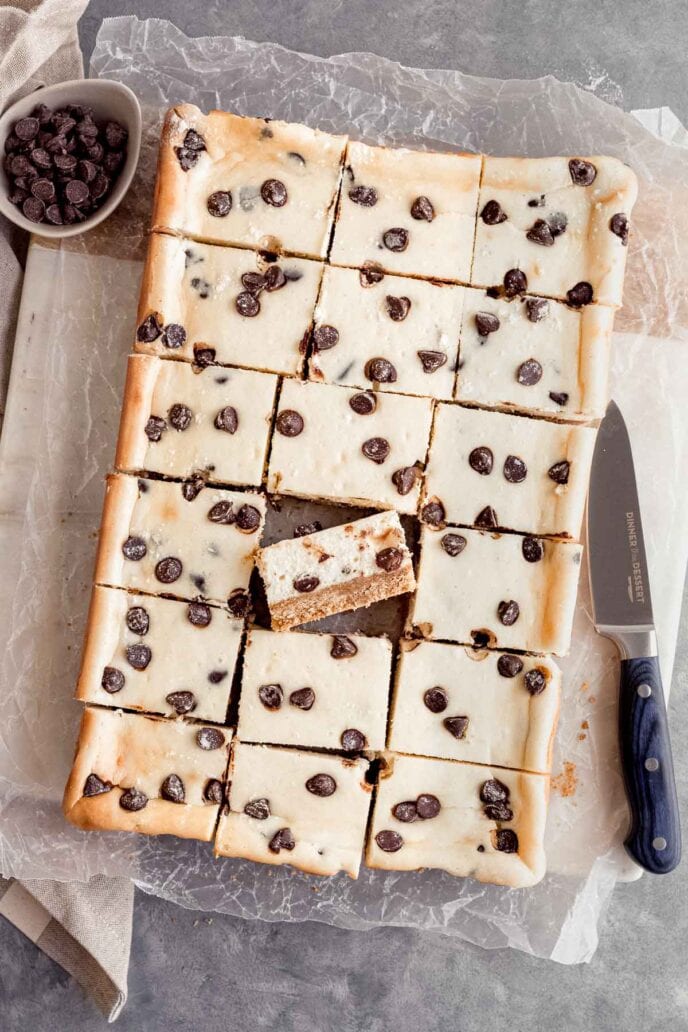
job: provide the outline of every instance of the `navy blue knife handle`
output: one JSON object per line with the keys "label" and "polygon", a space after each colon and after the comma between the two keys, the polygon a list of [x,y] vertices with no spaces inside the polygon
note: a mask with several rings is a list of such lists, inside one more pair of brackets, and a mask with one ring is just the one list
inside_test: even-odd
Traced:
{"label": "navy blue knife handle", "polygon": [[666,711],[658,659],[653,657],[621,660],[619,735],[622,766],[632,822],[625,846],[630,855],[645,869],[656,874],[668,873],[678,865],[681,857],[681,839],[679,813]]}

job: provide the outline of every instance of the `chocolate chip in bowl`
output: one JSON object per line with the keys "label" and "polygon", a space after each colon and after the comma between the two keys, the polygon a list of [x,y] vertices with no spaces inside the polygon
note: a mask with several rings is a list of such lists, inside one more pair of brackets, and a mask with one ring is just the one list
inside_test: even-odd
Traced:
{"label": "chocolate chip in bowl", "polygon": [[138,160],[141,135],[141,115],[137,98],[125,85],[107,80],[74,80],[40,90],[12,105],[0,118],[0,141],[2,145],[2,167],[0,171],[0,211],[17,226],[46,237],[67,237],[86,231],[104,220],[119,204],[130,185]]}

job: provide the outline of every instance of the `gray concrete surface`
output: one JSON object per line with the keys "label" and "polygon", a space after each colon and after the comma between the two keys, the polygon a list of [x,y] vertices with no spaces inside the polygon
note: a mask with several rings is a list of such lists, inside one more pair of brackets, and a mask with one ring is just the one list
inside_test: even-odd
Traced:
{"label": "gray concrete surface", "polygon": [[[487,953],[433,936],[396,929],[359,934],[319,925],[269,925],[194,913],[139,894],[137,899],[128,1006],[118,1024],[119,1032],[250,1032],[265,1029],[289,1032],[479,1032],[509,1028],[515,1032],[590,1032],[688,1030],[688,975],[684,956],[688,939],[688,862],[679,873],[618,888],[601,928],[601,945],[590,966],[568,970],[508,951]],[[252,0],[175,0],[167,4],[154,0],[92,0],[80,27],[83,48],[89,55],[101,18],[119,13],[169,17],[190,35],[234,33],[320,54],[369,49],[411,65],[460,68],[474,74],[528,78],[548,72],[583,85],[600,84],[607,99],[628,109],[669,104],[685,122],[688,118],[688,81],[685,70],[688,29],[682,0],[668,0],[651,8],[642,0],[530,0],[470,3],[465,0]],[[0,1032],[102,1030],[106,1025],[68,977],[8,924],[0,923]],[[684,620],[672,696],[671,719],[684,826],[688,828],[688,633]]]}

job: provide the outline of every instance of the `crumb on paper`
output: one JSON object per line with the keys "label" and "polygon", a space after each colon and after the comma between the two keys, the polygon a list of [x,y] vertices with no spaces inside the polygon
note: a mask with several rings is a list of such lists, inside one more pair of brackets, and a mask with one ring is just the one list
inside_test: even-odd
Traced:
{"label": "crumb on paper", "polygon": [[576,772],[576,765],[569,761],[564,761],[562,767],[562,772],[551,778],[551,785],[552,791],[556,792],[564,798],[570,797],[575,794],[578,783],[578,778]]}
{"label": "crumb on paper", "polygon": [[590,686],[588,682],[583,682],[580,689],[583,693],[588,691]]}
{"label": "crumb on paper", "polygon": [[588,730],[589,728],[589,723],[587,719],[582,721],[580,727],[584,730]]}

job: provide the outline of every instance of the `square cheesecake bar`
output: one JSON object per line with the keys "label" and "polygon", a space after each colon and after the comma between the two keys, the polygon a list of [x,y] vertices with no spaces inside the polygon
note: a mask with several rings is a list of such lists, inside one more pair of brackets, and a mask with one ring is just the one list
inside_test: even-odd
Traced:
{"label": "square cheesecake bar", "polygon": [[387,638],[356,635],[283,632],[279,634],[258,628],[251,628],[244,655],[238,727],[238,734],[242,741],[346,750],[383,749],[385,744],[386,716],[393,648]]}
{"label": "square cheesecake bar", "polygon": [[320,263],[297,258],[282,258],[245,249],[214,246],[154,232],[150,235],[139,302],[135,347],[138,352],[195,362],[199,365],[218,363],[292,375],[298,375],[302,368],[322,271]]}
{"label": "square cheesecake bar", "polygon": [[575,309],[563,303],[538,297],[494,298],[489,292],[465,288],[456,394],[457,400],[570,420],[592,420],[604,417],[608,400],[608,373],[614,309],[597,304]]}
{"label": "square cheesecake bar", "polygon": [[484,647],[566,655],[569,647],[583,549],[577,544],[512,534],[498,534],[475,530],[448,528],[441,532],[424,527],[421,534],[421,553],[412,622],[423,637]]}
{"label": "square cheesecake bar", "polygon": [[243,615],[247,607],[246,590],[263,528],[266,503],[261,495],[209,487],[197,480],[178,483],[111,474],[106,478],[106,491],[95,574],[95,583],[157,594],[162,593],[191,600],[199,599],[228,604],[233,615]]}
{"label": "square cheesecake bar", "polygon": [[441,404],[436,409],[429,458],[425,475],[423,513],[428,522],[437,523],[441,520],[488,529],[503,528],[524,532],[578,538],[584,509],[596,432],[593,428],[564,424],[449,404]]}
{"label": "square cheesecake bar", "polygon": [[115,464],[117,470],[127,472],[147,471],[187,479],[199,474],[221,483],[260,486],[265,464],[277,383],[277,376],[246,370],[209,366],[200,368],[185,362],[167,362],[148,355],[134,355],[129,358]]}
{"label": "square cheesecake bar", "polygon": [[259,551],[256,564],[264,582],[273,629],[281,631],[337,613],[368,606],[381,600],[412,591],[415,586],[412,557],[406,544],[404,532],[396,512],[386,511],[372,516],[293,539],[282,540]]}
{"label": "square cheesecake bar", "polygon": [[438,868],[456,876],[518,888],[535,885],[544,876],[546,863],[543,844],[550,780],[546,776],[451,761],[389,754],[377,791],[366,853],[368,867],[407,871]]}
{"label": "square cheesecake bar", "polygon": [[469,283],[475,228],[475,219],[482,160],[479,155],[434,152],[369,146],[358,141],[349,141],[330,257],[333,264],[360,268],[371,262],[388,272]]}
{"label": "square cheesecake bar", "polygon": [[243,634],[243,623],[224,610],[197,601],[188,603],[145,595],[137,595],[119,589],[96,586],[93,591],[76,696],[85,702],[163,714],[191,714],[198,719],[225,723],[231,687]]}
{"label": "square cheesecake bar", "polygon": [[170,230],[214,242],[272,251],[284,250],[321,258],[326,255],[341,174],[346,137],[330,135],[305,126],[266,119],[250,118],[217,110],[205,115],[194,105],[184,104],[168,110],[162,130],[153,214],[153,228]]}
{"label": "square cheesecake bar", "polygon": [[453,393],[464,290],[461,286],[412,278],[386,276],[381,270],[328,267],[324,271],[315,317],[312,355],[309,365],[309,378],[363,388],[374,386],[380,390],[450,399]]}
{"label": "square cheesecake bar", "polygon": [[244,858],[271,865],[289,865],[311,874],[330,875],[343,871],[353,878],[357,878],[362,854],[372,788],[366,781],[368,762],[361,758],[350,758],[244,743],[236,740],[232,751],[229,774],[229,811],[221,816],[215,841],[215,855]]}
{"label": "square cheesecake bar", "polygon": [[593,302],[617,307],[621,305],[630,216],[637,194],[637,180],[632,170],[613,157],[589,157],[506,158],[486,157],[483,164],[471,285],[501,289],[508,298],[524,293],[541,294],[562,300],[576,309]]}
{"label": "square cheesecake bar", "polygon": [[154,835],[168,834],[205,841],[211,840],[224,794],[225,776],[232,733],[230,729],[125,713],[121,711],[86,707],[84,711],[75,759],[63,798],[63,812],[71,823],[83,829],[131,831]]}
{"label": "square cheesecake bar", "polygon": [[550,658],[530,656],[432,642],[404,641],[397,670],[392,706],[389,747],[396,752],[430,756],[549,773],[560,702],[561,672]]}
{"label": "square cheesecake bar", "polygon": [[416,512],[430,433],[432,402],[426,399],[369,391],[361,392],[340,386],[290,380],[283,382],[273,436],[268,473],[268,491],[364,506],[370,505],[410,514]]}

